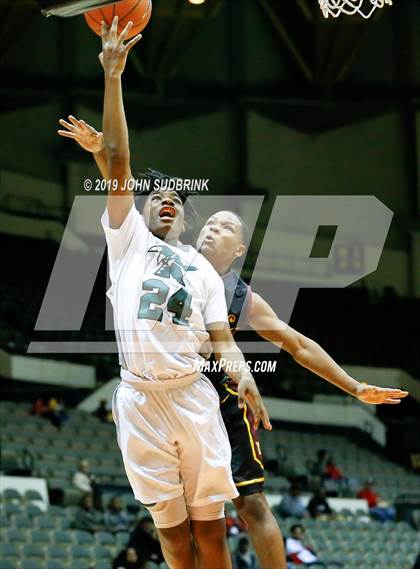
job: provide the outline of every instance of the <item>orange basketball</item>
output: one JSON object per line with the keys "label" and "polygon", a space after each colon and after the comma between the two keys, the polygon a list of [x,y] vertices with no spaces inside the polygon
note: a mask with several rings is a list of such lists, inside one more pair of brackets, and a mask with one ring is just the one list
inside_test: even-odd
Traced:
{"label": "orange basketball", "polygon": [[112,24],[113,18],[117,15],[119,18],[118,30],[120,34],[130,20],[134,23],[126,39],[131,38],[140,33],[147,25],[150,19],[152,10],[152,0],[123,0],[114,4],[90,11],[84,14],[86,21],[91,29],[98,35],[101,36],[101,22],[105,21],[108,27]]}

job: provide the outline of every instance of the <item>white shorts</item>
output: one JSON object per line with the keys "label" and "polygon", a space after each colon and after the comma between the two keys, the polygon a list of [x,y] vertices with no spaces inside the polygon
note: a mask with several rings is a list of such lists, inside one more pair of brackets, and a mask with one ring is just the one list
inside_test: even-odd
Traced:
{"label": "white shorts", "polygon": [[146,505],[168,500],[184,495],[187,507],[196,507],[229,500],[238,496],[231,472],[231,449],[225,426],[221,415],[218,394],[209,380],[203,376],[183,387],[140,391],[122,380],[113,396],[113,415],[117,428],[118,443],[122,454],[125,470],[136,499]]}

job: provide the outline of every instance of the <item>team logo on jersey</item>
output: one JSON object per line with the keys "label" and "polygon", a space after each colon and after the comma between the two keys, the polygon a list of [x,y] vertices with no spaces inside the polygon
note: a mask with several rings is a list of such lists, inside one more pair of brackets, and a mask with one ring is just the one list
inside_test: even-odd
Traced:
{"label": "team logo on jersey", "polygon": [[229,314],[228,319],[229,323],[231,324],[235,323],[237,318],[236,317],[234,314]]}
{"label": "team logo on jersey", "polygon": [[185,286],[184,277],[185,273],[189,271],[197,271],[198,269],[192,266],[187,266],[183,264],[178,254],[175,253],[170,247],[163,245],[158,245],[151,247],[148,251],[148,253],[158,253],[157,262],[159,267],[154,274],[163,278],[169,278],[173,277],[180,285]]}

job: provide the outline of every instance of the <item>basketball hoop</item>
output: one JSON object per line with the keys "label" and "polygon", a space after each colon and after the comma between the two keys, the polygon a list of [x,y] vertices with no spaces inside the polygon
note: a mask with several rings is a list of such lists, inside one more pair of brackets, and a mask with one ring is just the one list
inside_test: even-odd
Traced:
{"label": "basketball hoop", "polygon": [[68,17],[78,15],[93,9],[101,8],[109,4],[119,1],[120,0],[38,0],[38,4],[40,5],[42,14],[47,17],[51,16]]}
{"label": "basketball hoop", "polygon": [[335,18],[339,17],[341,14],[350,15],[358,14],[366,19],[370,18],[377,8],[382,8],[386,5],[393,5],[393,0],[319,0],[319,4],[325,18],[331,16]]}

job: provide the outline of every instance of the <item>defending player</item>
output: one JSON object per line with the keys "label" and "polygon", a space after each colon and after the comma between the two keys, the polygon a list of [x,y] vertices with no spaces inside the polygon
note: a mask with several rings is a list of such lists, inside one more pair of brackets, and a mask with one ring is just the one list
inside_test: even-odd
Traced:
{"label": "defending player", "polygon": [[[204,225],[197,241],[197,248],[210,262],[222,278],[224,285],[230,325],[235,330],[242,312],[243,323],[249,325],[263,338],[287,351],[299,364],[365,403],[376,404],[395,404],[408,395],[406,391],[376,387],[360,383],[349,376],[317,343],[301,334],[280,320],[265,300],[251,289],[231,268],[235,260],[244,254],[247,248],[245,235],[246,230],[241,219],[231,211],[221,211],[211,216]],[[232,447],[232,473],[240,495],[234,502],[240,516],[247,524],[262,569],[285,568],[283,545],[279,528],[263,493],[264,473],[262,457],[252,424],[252,415],[238,408],[236,403],[237,391],[223,372],[209,375],[219,392],[222,414]]]}
{"label": "defending player", "polygon": [[[228,326],[223,284],[211,265],[191,246],[182,246],[178,240],[185,227],[184,209],[181,197],[173,192],[154,192],[147,198],[142,217],[135,207],[132,192],[120,191],[131,178],[128,134],[123,105],[121,78],[129,50],[140,38],[124,43],[130,25],[118,36],[116,17],[110,29],[103,24],[101,61],[105,72],[104,120],[105,156],[110,179],[118,182],[118,190],[108,194],[107,208],[102,220],[107,240],[111,282],[110,297],[114,310],[122,370],[122,381],[114,394],[113,411],[125,468],[136,498],[147,506],[157,526],[165,558],[171,569],[229,569],[231,565],[225,534],[224,501],[237,496],[230,469],[231,450],[220,413],[218,396],[210,381],[195,372],[202,348],[210,338],[217,356],[229,362],[245,362],[233,339]],[[245,372],[228,374],[237,383],[243,399],[249,399],[266,428],[272,428],[251,374]],[[192,546],[192,535],[197,549]]]}

